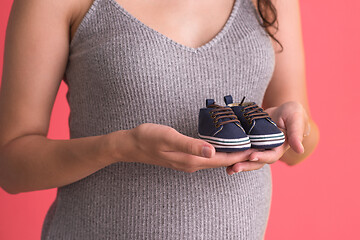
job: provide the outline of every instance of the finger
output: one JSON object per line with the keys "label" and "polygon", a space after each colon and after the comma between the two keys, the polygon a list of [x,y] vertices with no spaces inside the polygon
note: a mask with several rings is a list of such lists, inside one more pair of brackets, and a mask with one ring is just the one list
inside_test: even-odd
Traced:
{"label": "finger", "polygon": [[228,175],[231,175],[235,173],[232,169],[232,166],[230,166],[226,168],[226,171]]}
{"label": "finger", "polygon": [[304,152],[304,148],[302,144],[304,131],[305,129],[305,125],[303,117],[301,113],[296,112],[290,116],[285,120],[287,139],[290,146],[294,151],[298,153],[302,153]]}
{"label": "finger", "polygon": [[169,131],[168,132],[165,138],[166,150],[164,151],[176,152],[180,152],[201,157],[210,158],[214,156],[215,154],[215,148],[209,143],[203,140],[190,137],[184,135],[178,132],[174,129]]}
{"label": "finger", "polygon": [[249,150],[234,152],[229,153],[221,152],[216,152],[215,156],[212,158],[207,160],[206,163],[207,164],[211,167],[227,167],[236,163],[239,162],[247,161],[252,153],[256,151],[255,149],[247,149]]}
{"label": "finger", "polygon": [[250,162],[257,162],[271,164],[279,160],[289,147],[287,143],[284,143],[284,144],[278,147],[271,149],[272,150],[259,151],[252,153],[249,158]]}
{"label": "finger", "polygon": [[179,165],[184,165],[189,168],[195,168],[200,169],[213,168],[226,167],[234,164],[238,162],[245,161],[249,159],[250,154],[254,152],[253,148],[248,150],[239,152],[230,153],[218,152],[212,157],[210,158],[199,157],[181,152],[162,152],[163,157],[170,161],[175,162]]}
{"label": "finger", "polygon": [[231,174],[236,173],[246,171],[250,171],[259,169],[265,165],[267,163],[257,162],[245,161],[243,162],[234,164],[228,171],[227,169],[228,174],[233,175]]}

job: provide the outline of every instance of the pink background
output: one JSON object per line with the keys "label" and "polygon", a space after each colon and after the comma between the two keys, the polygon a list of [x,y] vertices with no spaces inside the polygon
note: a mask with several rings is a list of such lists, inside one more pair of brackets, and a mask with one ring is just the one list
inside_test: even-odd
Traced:
{"label": "pink background", "polygon": [[[321,133],[321,138],[318,148],[312,156],[299,165],[291,167],[279,162],[272,165],[273,175],[273,195],[271,211],[265,239],[289,240],[306,239],[359,239],[360,194],[359,179],[360,160],[355,149],[360,146],[360,126],[359,122],[360,111],[356,108],[360,102],[359,92],[360,82],[360,31],[359,23],[360,1],[352,0],[337,1],[333,0],[320,0],[316,1],[301,1],[301,5],[307,66],[307,81],[310,104],[313,119],[318,123]],[[56,194],[56,189],[10,195],[0,189],[0,239],[12,240],[25,239],[40,239],[41,227],[46,213]],[[69,111],[65,96],[67,90],[66,85],[62,82],[55,104],[51,120],[49,138],[56,139],[68,139],[67,119]],[[0,55],[3,56],[3,50],[6,25],[12,2],[11,0],[1,0],[0,5]],[[0,72],[2,72],[2,56],[0,62]]]}

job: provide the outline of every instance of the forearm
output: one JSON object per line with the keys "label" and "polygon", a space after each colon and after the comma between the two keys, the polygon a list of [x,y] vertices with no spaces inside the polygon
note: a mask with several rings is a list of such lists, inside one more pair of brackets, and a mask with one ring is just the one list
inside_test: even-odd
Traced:
{"label": "forearm", "polygon": [[306,159],[309,155],[310,156],[315,149],[318,143],[319,139],[319,130],[315,122],[311,120],[310,121],[310,133],[309,135],[304,137],[302,143],[304,147],[304,153],[300,154],[295,152],[295,151],[290,148],[287,150],[280,160],[284,162],[289,165],[295,165]]}
{"label": "forearm", "polygon": [[77,181],[116,161],[111,153],[109,139],[107,135],[94,136],[67,140],[52,140],[40,135],[29,135],[15,139],[3,147],[0,153],[0,186],[10,193],[16,193],[53,188],[63,186]]}

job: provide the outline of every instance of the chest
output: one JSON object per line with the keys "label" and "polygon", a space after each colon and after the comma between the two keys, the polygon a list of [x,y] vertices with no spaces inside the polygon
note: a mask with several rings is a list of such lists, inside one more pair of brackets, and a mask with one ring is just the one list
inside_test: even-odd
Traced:
{"label": "chest", "polygon": [[[225,0],[221,1],[215,0],[199,0],[195,1],[187,0],[184,1],[176,0],[171,1],[157,0],[144,1],[140,0],[104,0],[117,4],[126,11],[145,25],[155,30],[171,39],[175,42],[193,48],[200,47],[208,42],[217,35],[226,24],[237,0]],[[72,39],[83,18],[93,2],[93,0],[82,0],[78,2],[76,12],[73,23],[70,30],[70,39]],[[254,2],[257,0],[250,0]]]}
{"label": "chest", "polygon": [[[257,20],[254,6],[251,0],[234,0],[230,9],[230,15],[226,16],[225,22],[218,32],[214,32],[212,37],[198,46],[190,46],[170,37],[166,32],[160,32],[157,27],[166,26],[167,23],[160,24],[162,18],[172,23],[176,17],[172,18],[167,12],[173,12],[178,17],[188,12],[191,17],[184,17],[201,23],[201,17],[195,17],[191,9],[200,10],[200,6],[189,8],[190,3],[160,7],[157,11],[154,3],[148,6],[151,14],[147,13],[143,7],[149,3],[139,4],[133,4],[125,0],[94,0],[93,4],[82,22],[81,28],[71,42],[68,68],[67,74],[76,73],[81,65],[88,74],[87,68],[94,72],[89,78],[99,74],[98,78],[103,78],[102,74],[109,74],[111,82],[115,76],[122,83],[130,84],[135,75],[143,81],[142,86],[159,79],[169,79],[171,84],[176,77],[182,83],[208,86],[210,77],[215,83],[223,78],[227,83],[236,84],[237,77],[243,72],[250,72],[258,76],[266,76],[264,80],[267,81],[273,69],[274,59],[273,50],[269,38]],[[176,21],[180,29],[184,29],[184,25]],[[198,80],[199,82],[189,80],[189,76]],[[178,32],[177,27],[171,31]],[[253,79],[246,79],[246,81],[256,81]],[[177,5],[181,10],[175,10]],[[123,1],[122,5],[117,1]],[[155,25],[150,24],[152,20]],[[157,16],[166,14],[162,17]],[[163,28],[168,29],[170,34],[170,28]]]}
{"label": "chest", "polygon": [[162,1],[158,0],[154,1],[145,1],[137,0],[133,1],[121,0],[115,0],[119,3],[129,12],[135,17],[151,28],[156,30],[166,36],[181,44],[191,47],[198,47],[204,44],[214,37],[221,29],[225,24],[231,13],[235,0],[225,0],[221,1],[215,0],[181,1]]}

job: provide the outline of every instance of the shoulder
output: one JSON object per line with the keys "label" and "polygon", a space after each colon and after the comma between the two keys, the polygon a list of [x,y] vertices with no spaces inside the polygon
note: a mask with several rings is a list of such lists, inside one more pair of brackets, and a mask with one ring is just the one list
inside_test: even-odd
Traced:
{"label": "shoulder", "polygon": [[[12,6],[10,15],[9,24],[11,23],[10,19],[14,19],[14,23],[18,22],[22,22],[25,27],[30,28],[31,24],[31,31],[42,31],[39,29],[45,29],[46,25],[55,26],[63,28],[64,27],[69,28],[70,25],[75,21],[78,10],[78,2],[84,1],[82,0],[75,1],[71,0],[50,0],[52,1],[44,0],[14,0]],[[18,29],[21,27],[17,26],[16,28]]]}
{"label": "shoulder", "polygon": [[68,26],[72,35],[76,30],[81,21],[92,4],[94,0],[53,0],[49,1],[43,0],[14,0],[13,3],[12,11],[14,15],[28,15],[28,17],[34,17],[41,18],[41,21],[51,23],[55,17],[59,21],[65,22]]}
{"label": "shoulder", "polygon": [[[48,15],[52,15],[53,17],[57,17],[61,16],[62,18],[70,20],[73,18],[75,11],[76,3],[84,0],[73,1],[71,0],[54,0],[50,1],[42,0],[13,0],[13,9],[15,8],[16,12],[21,13],[25,13],[29,10],[29,12],[36,13],[42,17]],[[45,20],[47,19],[42,19]]]}

